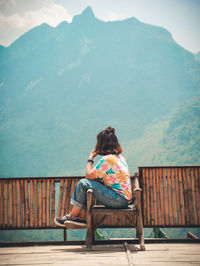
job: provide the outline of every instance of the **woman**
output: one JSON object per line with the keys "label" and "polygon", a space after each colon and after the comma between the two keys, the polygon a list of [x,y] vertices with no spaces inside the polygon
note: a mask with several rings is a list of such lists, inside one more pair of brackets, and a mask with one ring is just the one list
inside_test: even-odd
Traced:
{"label": "woman", "polygon": [[[121,155],[122,149],[115,134],[115,129],[111,127],[107,127],[98,134],[96,147],[90,153],[86,170],[86,178],[81,179],[76,186],[71,201],[73,207],[70,213],[62,217],[56,217],[54,220],[56,225],[69,228],[86,228],[86,220],[87,189],[92,188],[94,197],[101,203],[105,205],[109,208],[127,208],[128,202],[132,198],[131,183],[128,166],[124,157]],[[93,159],[98,155],[104,155],[93,168]]]}

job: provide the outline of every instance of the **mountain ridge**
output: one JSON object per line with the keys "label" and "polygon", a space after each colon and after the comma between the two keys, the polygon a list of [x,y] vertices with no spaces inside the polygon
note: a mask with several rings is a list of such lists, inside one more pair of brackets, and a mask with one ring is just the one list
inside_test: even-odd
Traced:
{"label": "mountain ridge", "polygon": [[167,31],[154,26],[145,24],[135,19],[112,22],[104,22],[95,18],[91,19],[85,17],[84,27],[79,27],[77,23],[61,23],[55,28],[44,25],[35,29],[17,42],[11,48],[7,48],[0,65],[0,100],[1,104],[0,129],[1,144],[0,159],[0,176],[32,176],[63,175],[70,172],[84,174],[85,163],[89,150],[94,147],[96,134],[103,128],[110,125],[116,128],[119,139],[126,143],[134,139],[138,139],[155,120],[162,121],[166,115],[172,114],[173,110],[198,94],[200,86],[200,68],[193,55],[178,45]]}
{"label": "mountain ridge", "polygon": [[[9,47],[10,47],[17,41],[22,39],[26,37],[26,35],[36,31],[40,29],[45,27],[51,29],[49,28],[55,29],[60,27],[60,25],[67,25],[72,24],[76,21],[76,19],[81,19],[81,21],[86,19],[87,20],[92,18],[92,19],[96,21],[100,21],[103,23],[114,23],[119,22],[117,23],[124,22],[132,22],[142,24],[155,29],[162,31],[169,37],[172,38],[172,34],[166,29],[164,27],[152,25],[141,21],[134,17],[132,17],[117,21],[106,21],[106,22],[101,20],[96,17],[95,16],[93,11],[91,7],[89,6],[82,11],[82,13],[74,16],[71,23],[69,23],[66,21],[65,20],[61,22],[55,27],[51,26],[47,23],[43,23],[29,30],[23,34],[21,36],[8,46]],[[75,19],[75,21],[73,20]]]}

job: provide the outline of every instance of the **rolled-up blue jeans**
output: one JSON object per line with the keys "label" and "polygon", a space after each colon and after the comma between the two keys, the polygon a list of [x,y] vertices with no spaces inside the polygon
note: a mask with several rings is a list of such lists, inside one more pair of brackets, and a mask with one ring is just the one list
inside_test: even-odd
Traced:
{"label": "rolled-up blue jeans", "polygon": [[86,209],[87,201],[87,190],[92,188],[94,197],[102,204],[106,206],[108,208],[119,209],[123,208],[127,208],[128,204],[128,201],[122,196],[118,194],[118,193],[102,184],[92,180],[90,180],[83,178],[77,184],[74,190],[71,200],[71,204],[79,208],[80,209]]}

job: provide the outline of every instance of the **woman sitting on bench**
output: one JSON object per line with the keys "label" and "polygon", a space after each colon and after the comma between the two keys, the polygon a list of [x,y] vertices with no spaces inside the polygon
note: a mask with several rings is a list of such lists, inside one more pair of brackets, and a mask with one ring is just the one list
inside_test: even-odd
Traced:
{"label": "woman sitting on bench", "polygon": [[[71,212],[62,217],[56,217],[54,220],[56,225],[69,228],[86,228],[86,216],[87,194],[87,189],[92,189],[94,197],[98,200],[99,203],[104,205],[108,208],[119,209],[128,207],[128,201],[132,199],[131,183],[129,171],[125,158],[121,155],[122,149],[115,134],[115,129],[111,127],[107,127],[97,135],[97,143],[95,149],[92,150],[89,156],[86,171],[86,178],[81,179],[77,184],[75,188],[70,202],[73,206]],[[93,159],[98,155],[104,155],[93,168]]]}

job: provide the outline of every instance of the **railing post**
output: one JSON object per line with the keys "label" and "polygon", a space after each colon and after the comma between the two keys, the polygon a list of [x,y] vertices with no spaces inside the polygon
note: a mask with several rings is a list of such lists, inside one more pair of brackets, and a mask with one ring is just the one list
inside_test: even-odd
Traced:
{"label": "railing post", "polygon": [[65,227],[63,230],[63,240],[66,241],[67,241],[67,229]]}

